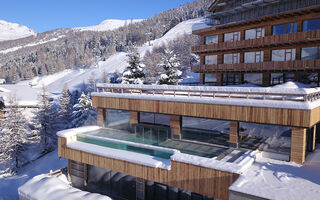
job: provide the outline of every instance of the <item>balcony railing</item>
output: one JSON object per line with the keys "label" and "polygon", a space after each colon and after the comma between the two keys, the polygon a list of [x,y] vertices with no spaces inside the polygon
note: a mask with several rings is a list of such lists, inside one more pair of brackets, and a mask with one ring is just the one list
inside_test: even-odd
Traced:
{"label": "balcony railing", "polygon": [[192,66],[191,70],[196,73],[225,72],[252,72],[273,71],[277,72],[284,71],[292,71],[290,70],[296,71],[294,70],[298,71],[319,70],[320,68],[320,60],[295,60],[295,61],[271,62],[250,63],[228,64],[208,65]]}
{"label": "balcony railing", "polygon": [[[112,84],[97,84],[97,93],[105,93],[106,98],[108,93],[112,93],[124,95],[139,95],[140,97],[147,96],[154,96],[158,95],[175,98],[176,97],[183,97],[188,98],[192,97],[203,98],[219,98],[248,99],[265,100],[290,101],[311,102],[320,99],[320,89],[286,89],[286,90],[274,88],[255,88],[247,87],[249,88],[237,87],[224,87],[194,86],[190,87],[186,86],[172,86],[150,85],[134,85]],[[98,94],[92,94],[95,96],[101,96]]]}
{"label": "balcony railing", "polygon": [[320,41],[320,30],[314,30],[316,31],[311,31],[294,33],[279,35],[268,36],[260,38],[231,42],[227,42],[215,44],[204,45],[196,46],[192,47],[192,50],[194,53],[213,52],[232,50],[248,49],[253,48],[257,48],[270,47],[282,45],[293,45],[301,43],[307,43],[316,42]]}

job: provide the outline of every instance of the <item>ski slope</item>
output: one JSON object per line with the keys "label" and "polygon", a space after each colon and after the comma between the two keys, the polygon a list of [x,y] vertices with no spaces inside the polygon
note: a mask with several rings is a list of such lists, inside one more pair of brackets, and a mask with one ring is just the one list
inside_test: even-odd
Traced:
{"label": "ski slope", "polygon": [[[2,88],[9,90],[8,92],[1,93],[5,100],[9,99],[10,95],[14,94],[16,95],[20,105],[28,104],[29,105],[37,105],[38,99],[42,86],[45,85],[53,97],[58,96],[61,92],[65,85],[71,90],[80,89],[83,87],[83,83],[88,83],[90,79],[94,78],[97,79],[101,79],[104,73],[112,73],[116,71],[122,72],[127,67],[127,60],[126,53],[120,52],[111,56],[105,61],[100,61],[90,68],[82,69],[67,70],[43,77],[37,77],[32,80],[24,81],[14,85],[3,85]],[[151,51],[154,47],[158,47],[166,44],[185,34],[192,34],[193,27],[206,26],[204,17],[185,21],[172,28],[167,34],[162,37],[151,42],[151,46],[145,44],[138,48],[142,58],[147,51]],[[27,94],[22,91],[28,91]],[[30,88],[30,84],[34,86]]]}
{"label": "ski slope", "polygon": [[95,32],[104,31],[111,31],[129,24],[135,23],[143,21],[142,19],[123,20],[115,19],[107,19],[109,20],[104,20],[104,21],[97,25],[86,27],[81,27],[73,28],[73,30],[82,31],[97,31]]}

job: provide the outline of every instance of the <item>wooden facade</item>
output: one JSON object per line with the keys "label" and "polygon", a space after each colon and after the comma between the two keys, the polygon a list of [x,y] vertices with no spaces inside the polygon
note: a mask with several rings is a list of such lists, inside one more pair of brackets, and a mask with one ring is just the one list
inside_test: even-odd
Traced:
{"label": "wooden facade", "polygon": [[[232,73],[240,74],[247,73],[262,73],[265,78],[265,73],[290,73],[297,72],[320,73],[320,58],[313,60],[303,60],[301,57],[301,48],[320,46],[320,28],[317,30],[303,31],[303,23],[305,20],[318,19],[320,15],[320,5],[314,2],[308,7],[300,7],[297,4],[297,8],[290,11],[271,15],[258,17],[254,19],[225,24],[217,25],[207,28],[193,31],[193,34],[201,36],[201,45],[192,47],[192,51],[200,56],[200,66],[193,66],[192,71],[196,73],[202,73],[201,83],[203,84],[207,82],[204,74],[216,74],[216,85],[222,85],[221,73],[227,74]],[[295,49],[296,53],[295,58],[289,61],[285,59],[285,61],[277,62],[272,61],[272,50],[279,50],[282,49]],[[288,23],[297,23],[296,32],[277,35],[273,35],[273,26]],[[221,7],[216,4],[211,6],[211,11],[215,10],[214,15],[217,10],[222,9],[221,12],[226,12],[221,17],[226,18],[232,15],[233,9],[228,12],[224,9],[231,9],[234,5],[236,1],[226,1],[220,1],[226,4]],[[262,61],[255,61],[255,63],[247,63],[244,59],[244,54],[248,52],[255,52],[258,51],[263,51],[263,57]],[[264,27],[264,35],[253,39],[245,39],[246,30]],[[234,54],[240,52],[240,61],[233,64],[225,64],[223,57],[226,54]],[[232,41],[224,41],[225,34],[239,31],[239,35],[240,40]],[[210,55],[217,55],[217,63],[213,64],[209,64],[205,63],[205,56]],[[210,44],[206,44],[206,37],[214,35],[218,36],[217,43]],[[263,86],[268,86],[272,83],[267,78],[261,81]],[[242,1],[238,1],[237,5],[239,9],[252,9],[253,7],[244,8],[240,6]],[[244,80],[238,80],[235,82],[225,84],[242,84]],[[302,81],[304,77],[299,76],[295,76],[295,81]],[[255,5],[257,10],[265,5]]]}
{"label": "wooden facade", "polygon": [[172,130],[175,138],[177,138],[181,139],[181,132],[182,124],[182,120],[181,118],[183,117],[176,115],[171,115],[170,118],[170,127]]}
{"label": "wooden facade", "polygon": [[189,191],[205,195],[216,198],[225,200],[229,199],[229,188],[236,180],[240,176],[238,174],[207,168],[181,162],[171,161],[171,169],[169,170],[159,168],[155,168],[124,161],[100,156],[98,155],[91,154],[87,152],[71,149],[66,146],[69,139],[58,137],[59,157],[62,157],[71,160],[119,172],[140,178],[180,188]]}
{"label": "wooden facade", "polygon": [[311,127],[320,121],[320,108],[316,108],[312,110],[302,110],[296,109],[274,108],[260,107],[227,105],[222,105],[199,103],[179,102],[169,101],[149,100],[122,98],[102,97],[92,96],[93,106],[100,108],[147,112],[183,116],[217,119],[223,120],[247,122],[253,123],[270,124],[297,127]]}
{"label": "wooden facade", "polygon": [[129,121],[130,125],[131,130],[132,129],[134,124],[138,124],[139,122],[139,112],[130,112],[130,123]]}
{"label": "wooden facade", "polygon": [[230,124],[229,140],[230,143],[236,146],[238,146],[239,138],[239,122],[235,121],[231,121]]}

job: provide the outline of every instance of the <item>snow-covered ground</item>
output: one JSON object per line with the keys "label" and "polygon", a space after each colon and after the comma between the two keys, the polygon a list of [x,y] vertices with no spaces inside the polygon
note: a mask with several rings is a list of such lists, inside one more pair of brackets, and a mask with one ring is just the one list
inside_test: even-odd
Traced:
{"label": "snow-covered ground", "polygon": [[35,200],[55,200],[59,199],[76,200],[82,199],[89,200],[110,200],[112,199],[106,196],[94,193],[91,193],[80,190],[69,185],[68,181],[65,175],[60,175],[57,177],[50,177],[46,175],[40,175],[33,178],[25,184],[19,188],[19,196],[23,198]]}
{"label": "snow-covered ground", "polygon": [[83,27],[73,28],[74,30],[83,31],[107,31],[114,30],[118,28],[122,27],[126,25],[143,21],[143,19],[137,19],[127,20],[111,19],[107,19],[109,20],[104,20],[104,21],[97,25],[87,27]]}
{"label": "snow-covered ground", "polygon": [[50,153],[29,164],[24,167],[22,167],[16,175],[12,176],[10,176],[0,175],[0,200],[13,200],[18,199],[18,187],[19,187],[25,183],[30,179],[40,174],[45,174],[50,172],[50,170],[56,171],[55,170],[63,168],[67,166],[67,160],[63,159],[59,159],[57,150],[55,151]]}
{"label": "snow-covered ground", "polygon": [[37,34],[34,30],[30,29],[27,27],[19,24],[7,22],[3,20],[0,20],[0,41],[13,40],[30,36],[33,36]]}
{"label": "snow-covered ground", "polygon": [[279,161],[261,157],[256,159],[256,162],[244,173],[240,177],[229,189],[233,191],[244,193],[268,199],[283,200],[283,199],[290,200],[304,199],[305,200],[314,200],[320,198],[320,147],[315,152],[309,155],[305,164],[304,165],[296,164],[291,162]]}

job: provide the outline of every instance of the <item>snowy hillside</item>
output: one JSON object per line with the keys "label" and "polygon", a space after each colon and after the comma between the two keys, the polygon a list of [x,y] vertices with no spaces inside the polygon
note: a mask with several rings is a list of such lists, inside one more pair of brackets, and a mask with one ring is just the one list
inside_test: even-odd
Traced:
{"label": "snowy hillside", "polygon": [[14,23],[10,23],[3,20],[0,20],[0,41],[13,40],[17,39],[31,36],[35,36],[37,33],[33,30],[28,28],[28,27],[18,24]]}
{"label": "snowy hillside", "polygon": [[97,25],[86,27],[82,27],[74,28],[74,30],[83,31],[108,31],[116,29],[121,27],[132,23],[140,22],[143,20],[141,19],[125,20],[111,19],[107,19],[109,20],[104,20],[104,21]]}
{"label": "snowy hillside", "polygon": [[[63,88],[65,84],[72,90],[81,88],[83,85],[83,83],[88,83],[89,79],[93,77],[97,79],[102,78],[103,73],[112,73],[116,71],[123,71],[127,65],[127,60],[126,53],[121,52],[115,54],[110,57],[105,61],[100,61],[94,66],[88,69],[65,70],[61,72],[52,75],[41,77],[37,77],[30,81],[23,81],[15,85],[3,85],[2,87],[11,91],[9,92],[2,93],[5,99],[9,98],[10,94],[16,93],[18,100],[21,105],[27,104],[28,105],[37,104],[38,96],[41,89],[42,85],[46,85],[48,89],[51,93],[53,97],[57,94],[59,95]],[[191,34],[194,27],[205,26],[204,18],[194,19],[185,21],[179,24],[173,28],[166,34],[162,37],[151,42],[152,45],[145,44],[138,49],[142,57],[148,50],[151,51],[153,47],[157,47],[172,41],[180,36],[184,34]],[[29,91],[27,95],[22,95],[21,90],[26,90],[27,87]],[[28,85],[32,82],[33,88]]]}

